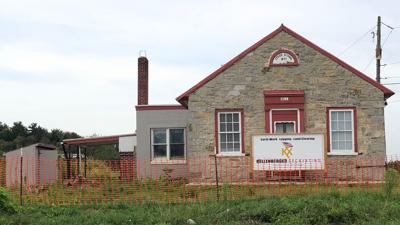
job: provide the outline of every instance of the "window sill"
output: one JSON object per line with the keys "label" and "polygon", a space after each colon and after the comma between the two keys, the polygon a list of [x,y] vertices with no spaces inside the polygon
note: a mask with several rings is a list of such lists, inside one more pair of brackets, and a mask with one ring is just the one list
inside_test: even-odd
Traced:
{"label": "window sill", "polygon": [[186,164],[186,160],[152,160],[151,163],[151,165],[173,165],[182,164]]}
{"label": "window sill", "polygon": [[219,153],[215,155],[218,157],[241,157],[245,156],[245,153]]}
{"label": "window sill", "polygon": [[357,152],[347,152],[341,151],[343,152],[328,152],[327,155],[330,156],[355,156],[360,154]]}

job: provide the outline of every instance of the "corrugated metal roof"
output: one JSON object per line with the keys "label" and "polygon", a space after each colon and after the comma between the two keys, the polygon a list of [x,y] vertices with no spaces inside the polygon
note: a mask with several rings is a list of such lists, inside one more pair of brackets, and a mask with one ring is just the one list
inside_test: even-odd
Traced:
{"label": "corrugated metal roof", "polygon": [[91,144],[110,143],[117,143],[120,137],[135,136],[137,135],[134,133],[132,134],[115,135],[109,136],[105,136],[91,137],[81,138],[71,139],[67,139],[63,140],[63,144],[75,145],[82,144]]}

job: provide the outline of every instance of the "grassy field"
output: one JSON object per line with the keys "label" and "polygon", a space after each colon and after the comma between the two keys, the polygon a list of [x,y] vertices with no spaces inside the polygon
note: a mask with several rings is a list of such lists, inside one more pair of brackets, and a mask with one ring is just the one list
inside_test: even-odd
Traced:
{"label": "grassy field", "polygon": [[320,224],[400,224],[400,194],[395,194],[388,198],[381,193],[373,192],[336,192],[302,195],[294,195],[286,197],[267,197],[255,199],[200,203],[160,204],[153,203],[101,205],[87,206],[27,206],[18,209],[16,214],[0,214],[0,224],[6,225],[11,224],[101,224],[157,224],[162,225],[171,224],[188,224],[189,218],[199,224]]}

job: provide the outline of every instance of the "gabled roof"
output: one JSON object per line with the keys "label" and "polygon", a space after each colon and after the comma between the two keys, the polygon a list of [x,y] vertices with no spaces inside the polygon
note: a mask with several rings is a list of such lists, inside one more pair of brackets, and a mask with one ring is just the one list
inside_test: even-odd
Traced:
{"label": "gabled roof", "polygon": [[348,64],[325,50],[319,47],[313,43],[290,29],[282,24],[279,28],[274,31],[251,46],[241,53],[229,61],[221,67],[209,75],[194,86],[176,98],[178,102],[187,107],[186,102],[189,96],[204,85],[232,66],[234,64],[243,58],[248,54],[266,42],[274,37],[281,32],[285,32],[292,36],[323,55],[327,57],[352,73],[356,75],[367,82],[381,90],[384,94],[385,98],[388,98],[394,94],[394,92],[384,86]]}

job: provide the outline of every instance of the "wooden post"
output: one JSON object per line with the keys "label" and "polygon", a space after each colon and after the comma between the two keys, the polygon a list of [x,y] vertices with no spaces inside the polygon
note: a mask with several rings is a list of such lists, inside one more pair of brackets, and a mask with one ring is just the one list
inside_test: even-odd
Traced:
{"label": "wooden post", "polygon": [[217,155],[215,154],[209,156],[213,156],[214,157],[215,167],[215,175],[216,179],[215,177],[216,183],[216,193],[217,201],[221,200],[220,199],[219,190],[219,181],[218,170]]}
{"label": "wooden post", "polygon": [[376,81],[379,83],[381,83],[380,71],[381,67],[382,49],[381,46],[381,18],[382,17],[378,16],[377,25],[377,37],[376,54]]}

